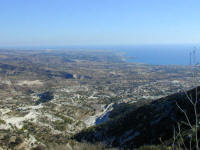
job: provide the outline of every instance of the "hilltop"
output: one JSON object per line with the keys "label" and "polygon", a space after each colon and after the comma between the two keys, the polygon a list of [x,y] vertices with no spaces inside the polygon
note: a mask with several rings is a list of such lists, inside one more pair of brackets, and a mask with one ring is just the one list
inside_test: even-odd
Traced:
{"label": "hilltop", "polygon": [[[183,134],[183,138],[187,145],[189,134],[194,138],[190,130],[183,122],[187,122],[186,118],[180,108],[184,110],[187,114],[193,126],[195,122],[195,118],[193,106],[188,99],[187,95],[196,101],[196,89],[197,91],[197,99],[200,95],[200,87],[198,87],[193,89],[186,92],[179,92],[163,98],[154,101],[148,104],[144,104],[144,105],[137,108],[133,108],[133,110],[128,112],[124,112],[124,113],[115,117],[109,121],[99,125],[91,127],[75,135],[75,139],[81,141],[85,141],[93,143],[101,142],[105,143],[109,146],[121,148],[127,148],[129,149],[138,148],[144,145],[161,145],[165,143],[167,147],[172,145],[174,130],[178,133],[178,122],[181,126],[181,133]],[[199,98],[198,100],[197,109],[199,113]]]}

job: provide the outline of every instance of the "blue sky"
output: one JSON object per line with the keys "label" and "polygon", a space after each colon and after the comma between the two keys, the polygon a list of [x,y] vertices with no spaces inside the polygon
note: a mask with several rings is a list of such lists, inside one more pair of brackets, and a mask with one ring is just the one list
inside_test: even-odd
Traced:
{"label": "blue sky", "polygon": [[200,0],[0,0],[0,46],[36,46],[55,45],[59,46],[76,45],[130,45],[153,44],[200,44],[200,8],[199,10]]}

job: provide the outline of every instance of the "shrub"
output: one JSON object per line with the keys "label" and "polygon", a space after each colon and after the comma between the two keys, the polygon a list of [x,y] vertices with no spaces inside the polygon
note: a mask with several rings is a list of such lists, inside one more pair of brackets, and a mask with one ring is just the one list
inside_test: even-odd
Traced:
{"label": "shrub", "polygon": [[5,121],[0,119],[0,124],[6,124]]}

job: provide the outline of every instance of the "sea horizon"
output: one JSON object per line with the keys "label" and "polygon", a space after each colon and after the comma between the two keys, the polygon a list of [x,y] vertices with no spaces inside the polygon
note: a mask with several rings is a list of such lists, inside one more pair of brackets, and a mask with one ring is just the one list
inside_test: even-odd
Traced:
{"label": "sea horizon", "polygon": [[[137,63],[141,63],[153,65],[182,65],[199,64],[200,62],[200,45],[198,44],[145,44],[141,45],[90,45],[83,45],[61,46],[27,46],[5,47],[0,47],[0,49],[22,50],[50,50],[48,49],[57,50],[71,50],[76,51],[82,50],[93,51],[97,50],[100,51],[109,51],[122,55],[125,59],[126,62]],[[192,53],[192,58],[194,60],[190,60],[190,53]],[[194,50],[196,54],[193,54]]]}

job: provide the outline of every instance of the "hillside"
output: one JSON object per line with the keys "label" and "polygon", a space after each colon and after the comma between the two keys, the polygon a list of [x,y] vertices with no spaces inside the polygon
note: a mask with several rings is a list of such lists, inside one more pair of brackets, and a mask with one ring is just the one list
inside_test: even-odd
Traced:
{"label": "hillside", "polygon": [[[0,50],[0,149],[33,149],[42,146],[46,149],[59,145],[64,145],[69,142],[74,135],[85,129],[94,125],[100,124],[110,118],[116,119],[125,113],[132,112],[150,101],[175,93],[182,87],[189,89],[194,86],[192,82],[193,76],[190,66],[166,66],[150,65],[134,63],[122,62],[120,57],[115,53],[105,52],[94,52],[62,50],[31,50],[27,51],[19,50]],[[195,71],[200,72],[200,67],[195,67]]]}
{"label": "hillside", "polygon": [[[194,100],[196,100],[196,90],[198,91],[197,98],[200,96],[200,86],[187,92],[180,92],[154,101],[149,104],[146,104],[130,111],[131,112],[124,113],[119,116],[115,116],[114,119],[100,125],[91,127],[83,131],[76,135],[75,134],[75,138],[79,141],[87,141],[93,143],[101,142],[105,143],[110,146],[124,148],[131,148],[131,149],[140,147],[143,145],[160,145],[164,143],[169,146],[172,145],[172,141],[174,130],[178,132],[177,124],[180,123],[181,125],[181,133],[183,134],[183,138],[186,142],[187,147],[188,136],[190,131],[186,125],[183,125],[183,122],[187,122],[185,117],[183,113],[177,105],[178,104],[188,115],[192,125],[194,124],[195,120],[194,114],[193,107],[186,95],[186,93]],[[198,108],[197,112],[199,112],[199,102],[196,107]],[[192,138],[194,138],[193,133],[191,134]]]}

